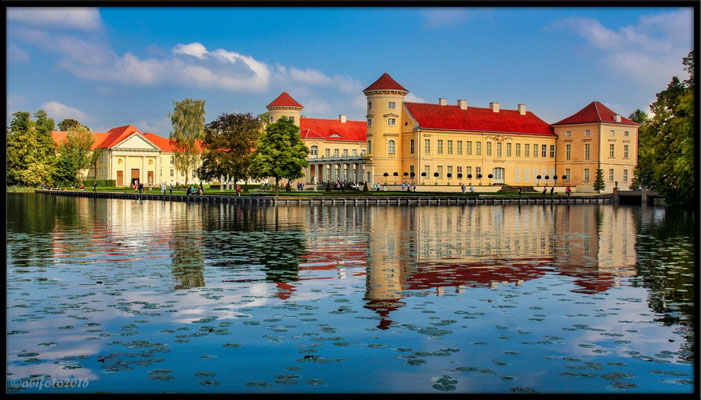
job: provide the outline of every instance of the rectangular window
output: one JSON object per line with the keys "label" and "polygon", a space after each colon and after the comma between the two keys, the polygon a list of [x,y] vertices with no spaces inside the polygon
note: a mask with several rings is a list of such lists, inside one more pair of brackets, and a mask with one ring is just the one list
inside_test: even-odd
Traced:
{"label": "rectangular window", "polygon": [[624,159],[628,159],[629,155],[628,148],[629,150],[629,145],[625,144],[624,145],[624,152],[623,157]]}
{"label": "rectangular window", "polygon": [[612,142],[609,147],[609,158],[614,158],[615,156],[615,146]]}
{"label": "rectangular window", "polygon": [[521,155],[521,145],[520,143],[516,143],[515,150],[515,155],[516,157],[520,157]]}
{"label": "rectangular window", "polygon": [[472,141],[466,141],[466,155],[472,155]]}
{"label": "rectangular window", "polygon": [[424,171],[426,175],[426,177],[431,177],[430,170],[430,165],[425,165],[425,171]]}
{"label": "rectangular window", "polygon": [[511,157],[512,155],[512,145],[511,143],[507,143],[506,146],[506,153],[507,157]]}
{"label": "rectangular window", "polygon": [[173,165],[174,164],[174,160],[171,156],[170,161],[170,165]]}
{"label": "rectangular window", "polygon": [[590,130],[585,130],[585,136],[590,136]]}
{"label": "rectangular window", "polygon": [[502,156],[502,143],[500,142],[499,141],[496,145],[496,154],[498,158],[501,158]]}
{"label": "rectangular window", "polygon": [[629,170],[625,169],[623,171],[623,182],[628,182],[628,171]]}
{"label": "rectangular window", "polygon": [[370,100],[368,103],[368,110],[372,110],[372,103]]}
{"label": "rectangular window", "polygon": [[172,169],[170,169],[170,176],[173,177],[174,177],[174,170]]}
{"label": "rectangular window", "polygon": [[396,102],[388,102],[388,106],[387,104],[388,109],[396,109]]}
{"label": "rectangular window", "polygon": [[458,155],[462,155],[462,141],[457,141],[457,153]]}
{"label": "rectangular window", "polygon": [[372,118],[368,118],[367,121],[367,126],[369,129],[372,125]]}
{"label": "rectangular window", "polygon": [[453,154],[453,142],[452,140],[448,140],[447,142],[448,148],[448,154]]}
{"label": "rectangular window", "polygon": [[457,169],[457,173],[458,175],[462,174],[462,166],[457,166],[456,169]]}
{"label": "rectangular window", "polygon": [[492,142],[486,142],[486,154],[487,156],[491,156],[492,154]]}
{"label": "rectangular window", "polygon": [[571,146],[572,145],[568,144],[566,146],[566,160],[571,160]]}
{"label": "rectangular window", "polygon": [[525,144],[524,151],[524,155],[525,157],[529,157],[530,155],[530,144]]}
{"label": "rectangular window", "polygon": [[441,179],[443,178],[443,166],[439,165],[437,168],[438,178]]}
{"label": "rectangular window", "polygon": [[571,131],[566,131],[566,135],[567,137],[571,137]]}
{"label": "rectangular window", "polygon": [[347,157],[348,155],[348,149],[344,149],[343,152],[344,157]]}
{"label": "rectangular window", "polygon": [[471,166],[466,166],[466,173],[467,175],[471,175],[472,174],[472,170]]}
{"label": "rectangular window", "polygon": [[437,140],[437,154],[443,154],[443,140]]}
{"label": "rectangular window", "polygon": [[352,152],[353,156],[357,156],[357,149],[353,149]]}
{"label": "rectangular window", "polygon": [[[326,157],[330,157],[330,149],[325,149],[325,155]],[[367,142],[370,143],[370,141]]]}
{"label": "rectangular window", "polygon": [[546,158],[547,156],[547,145],[541,145],[541,154],[543,158]]}
{"label": "rectangular window", "polygon": [[615,130],[610,130],[610,136],[615,136]]}
{"label": "rectangular window", "polygon": [[481,146],[482,142],[476,142],[475,154],[477,155],[481,155]]}
{"label": "rectangular window", "polygon": [[453,167],[452,166],[448,166],[447,169],[448,176],[449,174],[452,178]]}
{"label": "rectangular window", "polygon": [[553,158],[555,157],[555,145],[550,145],[550,157]]}
{"label": "rectangular window", "polygon": [[334,157],[339,157],[339,149],[334,149]]}
{"label": "rectangular window", "polygon": [[538,144],[534,144],[533,147],[533,157],[536,158],[538,157]]}
{"label": "rectangular window", "polygon": [[584,145],[585,152],[584,156],[585,160],[590,160],[590,143],[589,145],[588,143]]}
{"label": "rectangular window", "polygon": [[430,139],[425,139],[425,154],[429,154],[430,152]]}
{"label": "rectangular window", "polygon": [[414,165],[410,165],[410,176],[415,172],[414,167]]}
{"label": "rectangular window", "polygon": [[614,181],[614,169],[609,169],[609,181],[612,182]]}
{"label": "rectangular window", "polygon": [[387,120],[388,126],[396,126],[396,119],[394,118],[388,118]]}
{"label": "rectangular window", "polygon": [[589,169],[584,169],[584,179],[582,179],[586,182],[590,181],[589,180]]}
{"label": "rectangular window", "polygon": [[413,154],[414,154],[414,146],[415,144],[414,139],[411,139],[410,142],[410,153]]}
{"label": "rectangular window", "polygon": [[571,173],[569,168],[567,169],[565,169],[565,179],[568,181],[572,180],[571,179]]}
{"label": "rectangular window", "polygon": [[629,131],[624,131],[624,136],[627,137],[629,136]]}
{"label": "rectangular window", "polygon": [[480,175],[482,171],[481,172],[481,167],[477,166],[479,167],[476,167],[475,178],[478,175]]}

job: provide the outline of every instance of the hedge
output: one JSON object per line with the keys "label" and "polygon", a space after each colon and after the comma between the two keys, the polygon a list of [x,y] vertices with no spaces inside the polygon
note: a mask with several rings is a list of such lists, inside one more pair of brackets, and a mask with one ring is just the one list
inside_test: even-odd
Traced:
{"label": "hedge", "polygon": [[89,188],[87,187],[92,187],[93,183],[96,183],[98,187],[116,187],[116,180],[85,180],[81,183],[83,183],[84,187]]}

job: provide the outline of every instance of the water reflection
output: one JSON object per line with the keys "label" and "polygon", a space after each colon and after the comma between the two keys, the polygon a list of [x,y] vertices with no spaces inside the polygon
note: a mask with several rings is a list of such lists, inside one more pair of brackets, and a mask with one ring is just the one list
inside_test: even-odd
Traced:
{"label": "water reflection", "polygon": [[[638,334],[624,323],[669,325],[683,340],[677,353],[657,344],[659,359],[675,355],[689,363],[694,359],[693,213],[651,208],[588,205],[564,206],[392,207],[315,206],[261,207],[88,199],[12,194],[8,199],[8,294],[13,314],[8,320],[8,331],[21,332],[11,337],[19,350],[38,346],[23,336],[26,325],[43,318],[57,326],[73,326],[76,322],[57,317],[51,297],[68,291],[78,303],[61,302],[61,313],[78,306],[91,313],[114,298],[116,303],[102,307],[139,318],[146,328],[149,314],[160,324],[177,323],[165,330],[176,334],[172,347],[208,333],[224,335],[228,323],[238,318],[252,318],[242,324],[250,330],[269,320],[262,337],[276,344],[307,336],[322,340],[316,333],[298,330],[285,337],[297,325],[319,327],[339,348],[368,339],[354,329],[406,336],[415,331],[432,337],[459,331],[460,337],[446,343],[457,347],[469,345],[460,336],[473,334],[509,340],[502,330],[519,316],[503,317],[503,312],[521,301],[535,327],[548,316],[553,330],[541,341],[518,340],[504,347],[491,343],[497,353],[517,354],[512,347],[538,344],[543,352],[565,332],[584,330],[587,341],[600,344],[598,322],[615,341],[585,354],[632,352],[630,339],[619,337]],[[593,344],[585,342],[560,352],[577,359]],[[641,288],[636,297],[620,297],[624,288]],[[616,316],[622,305],[641,305],[625,315]],[[64,354],[97,354],[99,346],[89,351],[61,350]],[[49,316],[23,311],[40,304]],[[204,323],[199,332],[181,333],[194,323]],[[116,329],[119,335],[133,334],[131,324]],[[278,323],[288,310],[298,319]],[[421,362],[414,354],[408,359],[412,369]],[[96,280],[104,281],[105,293],[96,288]],[[167,312],[150,314],[145,310],[162,308]],[[612,320],[598,320],[606,309]],[[427,315],[429,326],[416,326]],[[512,335],[529,335],[525,327]],[[240,341],[255,340],[247,336],[235,336]],[[478,328],[471,331],[465,326],[474,322]],[[580,303],[585,310],[570,313]],[[472,344],[485,345],[481,340],[473,339]],[[450,324],[452,330],[435,328]],[[487,362],[494,362],[492,349]],[[84,338],[74,334],[77,344]],[[419,350],[426,344],[413,344]]]}

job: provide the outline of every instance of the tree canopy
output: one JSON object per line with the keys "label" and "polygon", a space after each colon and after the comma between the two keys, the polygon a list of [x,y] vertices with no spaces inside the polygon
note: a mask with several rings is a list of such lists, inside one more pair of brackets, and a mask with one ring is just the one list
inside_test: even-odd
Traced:
{"label": "tree canopy", "polygon": [[94,142],[94,136],[87,127],[81,125],[76,128],[72,128],[67,132],[65,142],[61,143],[59,147],[56,167],[53,181],[65,184],[76,184],[81,180],[80,171],[90,167],[94,162],[99,152],[94,152],[90,149]]}
{"label": "tree canopy", "polygon": [[34,114],[38,121],[33,120],[29,112],[15,112],[7,132],[6,142],[7,146],[7,174],[7,185],[37,186],[42,183],[51,184],[54,170],[55,156],[55,149],[51,134],[53,127],[53,120],[47,118],[43,109]]}
{"label": "tree canopy", "polygon": [[191,99],[187,98],[180,102],[174,101],[174,111],[169,112],[173,130],[170,134],[170,139],[174,144],[174,151],[173,158],[175,169],[185,173],[185,183],[187,184],[189,176],[189,171],[193,170],[199,162],[200,156],[199,148],[196,143],[204,137],[205,111],[205,100]]}
{"label": "tree canopy", "polygon": [[642,185],[663,195],[667,204],[688,206],[693,205],[695,190],[694,150],[695,146],[694,83],[695,72],[694,65],[694,56],[693,51],[682,60],[686,70],[689,74],[689,79],[682,81],[674,75],[666,89],[656,94],[656,100],[650,107],[651,115],[642,121],[639,130],[639,156],[633,186]]}
{"label": "tree canopy", "polygon": [[251,166],[252,176],[275,178],[276,195],[279,190],[279,182],[282,178],[292,180],[304,176],[303,169],[308,166],[307,158],[310,150],[301,141],[299,128],[292,121],[286,118],[280,118],[277,122],[268,124],[263,134],[258,141]]}
{"label": "tree canopy", "polygon": [[252,155],[257,141],[261,134],[261,120],[251,114],[231,114],[223,113],[215,120],[206,125],[204,137],[202,144],[203,148],[202,164],[199,170],[200,179],[212,180],[224,177],[226,182],[232,180],[236,182],[250,177],[250,167],[252,160]]}

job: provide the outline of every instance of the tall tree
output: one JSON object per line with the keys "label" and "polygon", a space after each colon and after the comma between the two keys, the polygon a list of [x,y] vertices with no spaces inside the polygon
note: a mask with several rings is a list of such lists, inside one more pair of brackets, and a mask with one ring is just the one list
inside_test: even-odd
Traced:
{"label": "tall tree", "polygon": [[261,133],[261,120],[251,114],[229,114],[223,113],[215,120],[206,125],[204,138],[202,143],[203,147],[202,165],[199,170],[200,179],[208,180],[224,178],[223,184],[231,180],[235,183],[242,179],[247,180],[250,175],[251,156]]}
{"label": "tall tree", "polygon": [[695,191],[694,149],[695,144],[694,85],[695,72],[693,51],[682,60],[690,78],[681,82],[675,75],[665,90],[657,93],[656,100],[650,107],[652,114],[639,128],[639,155],[633,185],[641,185],[656,191],[663,195],[667,204],[688,206],[693,204]]}
{"label": "tall tree", "polygon": [[55,155],[53,151],[53,143],[49,144],[37,131],[36,123],[32,119],[29,112],[15,112],[8,128],[6,141],[7,149],[6,177],[8,185],[37,186],[42,183],[49,184],[51,180]]}
{"label": "tall tree", "polygon": [[168,114],[171,119],[173,130],[170,134],[170,139],[174,144],[174,154],[173,156],[175,169],[185,173],[185,183],[187,186],[190,171],[196,167],[200,159],[200,151],[198,145],[198,141],[202,140],[204,136],[205,112],[205,101],[201,100],[188,98],[180,102],[174,101],[174,110]]}
{"label": "tall tree", "polygon": [[252,176],[275,178],[276,195],[279,194],[279,181],[284,178],[291,180],[304,176],[303,169],[308,166],[307,158],[310,150],[301,141],[299,128],[290,120],[286,118],[281,118],[276,122],[267,125],[263,134],[258,141],[251,166]]}
{"label": "tall tree", "polygon": [[630,114],[628,118],[633,121],[638,123],[641,124],[648,118],[647,114],[642,110],[641,109],[637,109],[632,113]]}
{"label": "tall tree", "polygon": [[54,180],[66,184],[75,184],[82,179],[81,172],[89,167],[94,163],[97,156],[97,152],[93,152],[91,148],[94,142],[94,136],[86,126],[82,126],[69,130],[66,134],[66,141],[60,144],[58,152],[58,156]]}

